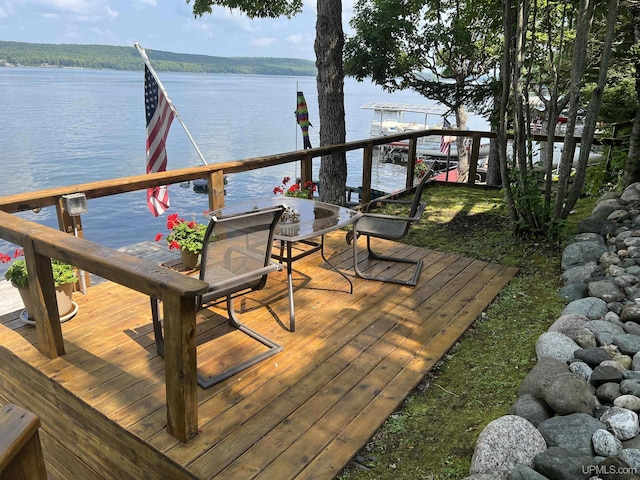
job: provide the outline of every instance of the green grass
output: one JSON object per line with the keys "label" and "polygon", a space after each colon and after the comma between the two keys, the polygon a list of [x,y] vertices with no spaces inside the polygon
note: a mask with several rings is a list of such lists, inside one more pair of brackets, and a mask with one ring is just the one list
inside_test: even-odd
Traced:
{"label": "green grass", "polygon": [[[536,362],[534,346],[537,339],[556,320],[564,306],[558,296],[561,252],[560,246],[523,241],[512,236],[510,223],[500,191],[457,187],[435,186],[427,189],[423,196],[428,205],[422,220],[405,239],[407,243],[520,268],[518,273],[447,355],[406,400],[400,409],[389,418],[351,464],[338,476],[340,480],[390,479],[435,480],[461,479],[468,476],[471,458],[478,435],[489,422],[508,413],[523,378]],[[575,232],[575,223],[593,209],[594,200],[583,200],[576,208],[577,213],[568,221],[567,232]]]}

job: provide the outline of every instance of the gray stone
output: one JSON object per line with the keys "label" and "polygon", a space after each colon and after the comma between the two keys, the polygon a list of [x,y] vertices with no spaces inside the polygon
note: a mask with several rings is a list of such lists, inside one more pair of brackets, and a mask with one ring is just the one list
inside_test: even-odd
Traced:
{"label": "gray stone", "polygon": [[545,450],[546,445],[542,436],[532,424],[519,416],[507,415],[490,422],[479,435],[471,461],[470,474],[488,473],[505,477],[519,464],[532,466],[534,457]]}
{"label": "gray stone", "polygon": [[597,398],[602,402],[609,404],[613,404],[616,398],[620,397],[622,395],[619,383],[609,382],[601,385],[597,388],[596,393]]}
{"label": "gray stone", "polygon": [[633,411],[617,407],[611,407],[602,414],[600,421],[605,424],[612,433],[621,441],[628,440],[638,435],[640,431],[640,427],[638,424],[638,415]]}
{"label": "gray stone", "polygon": [[549,407],[543,399],[534,396],[530,394],[525,394],[518,397],[510,409],[510,414],[519,416],[529,421],[532,425],[537,427],[539,423],[553,416],[554,414],[553,410]]}
{"label": "gray stone", "polygon": [[636,413],[640,411],[640,397],[634,395],[627,394],[619,396],[613,400],[613,405],[617,407],[625,409],[634,411]]}
{"label": "gray stone", "polygon": [[565,362],[573,358],[573,353],[580,348],[578,344],[565,335],[557,332],[545,332],[536,340],[535,348],[538,360],[545,357],[553,358],[560,361]]}
{"label": "gray stone", "polygon": [[575,266],[587,264],[591,262],[597,263],[599,259],[607,250],[602,240],[591,240],[575,243],[571,243],[565,247],[562,254],[561,267],[563,271]]}
{"label": "gray stone", "polygon": [[582,361],[576,361],[569,364],[569,368],[571,372],[577,375],[583,379],[588,382],[593,371],[591,367],[586,363]]}
{"label": "gray stone", "polygon": [[625,330],[620,326],[613,322],[602,320],[593,320],[586,323],[585,327],[589,329],[594,335],[599,345],[608,345],[613,343],[613,338],[617,335],[624,334]]}
{"label": "gray stone", "polygon": [[634,335],[640,335],[640,324],[637,323],[633,321],[628,321],[624,323],[624,329],[625,333],[631,334]]}
{"label": "gray stone", "polygon": [[614,337],[613,342],[618,348],[622,353],[633,356],[640,351],[640,336],[628,334],[620,334]]}
{"label": "gray stone", "polygon": [[623,274],[619,275],[614,278],[614,283],[620,288],[624,290],[629,288],[635,285],[639,282],[639,278],[637,276],[629,274],[625,270]]}
{"label": "gray stone", "polygon": [[[606,199],[598,203],[591,214],[593,218],[604,220],[614,211],[620,209],[622,205],[621,205],[617,199]],[[628,195],[631,196],[631,194]]]}
{"label": "gray stone", "polygon": [[463,480],[504,480],[505,477],[499,475],[489,474],[474,474],[469,476],[468,476]]}
{"label": "gray stone", "polygon": [[632,469],[634,470],[636,474],[640,474],[640,450],[636,449],[627,448],[622,451],[619,455],[620,459],[625,463]]}
{"label": "gray stone", "polygon": [[590,378],[590,382],[597,388],[601,385],[609,382],[620,383],[623,378],[623,373],[617,369],[613,367],[607,366],[599,366],[594,368]]}
{"label": "gray stone", "polygon": [[566,363],[550,357],[542,357],[528,373],[521,383],[518,392],[518,396],[527,394],[531,394],[536,397],[541,397],[540,390],[541,384],[546,380],[557,374],[570,372],[568,365]]}
{"label": "gray stone", "polygon": [[511,473],[508,480],[548,480],[546,477],[529,467],[522,465],[517,465]]}
{"label": "gray stone", "polygon": [[596,469],[591,471],[587,468],[586,473],[599,473],[598,477],[592,477],[588,480],[639,480],[639,479],[624,461],[620,457],[610,456],[599,461]]}
{"label": "gray stone", "polygon": [[543,421],[538,425],[538,429],[544,438],[549,447],[554,446],[569,448],[579,449],[589,454],[593,454],[592,443],[592,437],[596,430],[601,429],[606,429],[606,425],[602,422],[587,414],[581,413],[576,413],[564,416],[556,416]]}
{"label": "gray stone", "polygon": [[580,450],[553,446],[549,448],[544,452],[536,456],[534,460],[534,469],[551,480],[585,480],[590,476],[584,472],[588,471],[590,467],[594,466],[595,462],[592,456]]}
{"label": "gray stone", "polygon": [[612,222],[615,223],[622,223],[625,221],[630,219],[631,217],[630,213],[627,210],[623,209],[617,209],[619,210],[614,210],[607,218],[607,220]]}
{"label": "gray stone", "polygon": [[584,413],[592,415],[596,405],[596,400],[594,395],[589,388],[586,380],[572,373],[566,373],[553,376],[541,385],[540,393],[544,401],[556,412],[561,415],[567,415],[575,413]]}
{"label": "gray stone", "polygon": [[567,303],[584,298],[588,296],[588,292],[587,285],[581,282],[582,283],[573,283],[567,284],[561,288],[558,295],[562,299]]}
{"label": "gray stone", "polygon": [[[605,349],[596,347],[597,348],[583,349],[579,349],[574,352],[574,357],[579,360],[581,360],[593,367],[600,365],[600,363],[606,360],[611,360],[611,355]],[[600,323],[606,323],[605,321]]]}
{"label": "gray stone", "polygon": [[624,306],[620,316],[621,322],[625,323],[629,321],[640,323],[640,306],[636,303],[632,303],[634,304],[629,304]]}
{"label": "gray stone", "polygon": [[[601,267],[595,263],[590,263],[585,265],[578,265],[565,270],[560,277],[561,284],[567,287],[573,285],[579,285],[583,287],[585,292],[587,291],[587,286],[586,282],[596,276],[604,273]],[[582,298],[588,295],[585,294],[578,298]]]}
{"label": "gray stone", "polygon": [[606,302],[618,302],[626,299],[626,296],[614,282],[611,278],[601,280],[588,283],[588,292],[591,297],[601,298]]}
{"label": "gray stone", "polygon": [[626,187],[623,191],[620,196],[620,201],[627,203],[632,203],[640,201],[640,183],[633,183]]}
{"label": "gray stone", "polygon": [[604,269],[608,269],[611,265],[621,265],[621,260],[615,252],[605,252],[600,257],[598,262],[600,266]]}
{"label": "gray stone", "polygon": [[623,379],[634,379],[639,380],[640,378],[640,371],[630,370],[626,370],[628,371],[623,372]]}
{"label": "gray stone", "polygon": [[587,316],[590,320],[599,320],[603,318],[609,310],[606,302],[601,299],[593,297],[588,297],[571,302],[565,307],[561,314],[562,315],[575,314]]}
{"label": "gray stone", "polygon": [[597,341],[595,336],[588,328],[584,328],[579,330],[575,333],[575,337],[571,337],[580,347],[585,348],[595,348],[597,345]]}
{"label": "gray stone", "polygon": [[[618,360],[608,360],[601,362],[600,366],[605,367],[605,366],[609,366],[615,368],[621,372],[622,374],[626,369],[626,367]],[[629,358],[630,361],[630,357],[626,356],[622,356],[619,358]]]}
{"label": "gray stone", "polygon": [[640,379],[625,379],[621,381],[620,387],[622,394],[627,395],[633,395],[640,396]]}
{"label": "gray stone", "polygon": [[623,449],[622,442],[607,430],[601,429],[594,432],[592,439],[593,446],[596,454],[602,456],[614,456],[620,453]]}
{"label": "gray stone", "polygon": [[589,321],[589,320],[586,316],[578,315],[562,315],[548,328],[548,331],[561,333],[573,339],[576,332],[584,328]]}

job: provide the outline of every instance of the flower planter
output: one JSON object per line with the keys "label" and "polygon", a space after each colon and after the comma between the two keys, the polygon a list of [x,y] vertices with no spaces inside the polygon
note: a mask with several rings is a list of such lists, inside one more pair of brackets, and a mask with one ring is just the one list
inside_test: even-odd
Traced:
{"label": "flower planter", "polygon": [[181,250],[180,252],[181,256],[181,260],[186,269],[194,269],[198,266],[199,262],[199,254],[193,253],[187,250]]}
{"label": "flower planter", "polygon": [[[72,300],[72,296],[74,285],[73,283],[68,283],[56,287],[56,299],[58,306],[58,311],[61,322],[69,320],[77,311],[77,304]],[[25,310],[21,316],[21,319],[28,323],[33,324],[35,323],[34,318],[27,312],[33,312],[35,309],[35,305],[31,296],[30,291],[28,286],[21,288],[19,288],[14,284],[12,285],[17,288],[25,307]]]}

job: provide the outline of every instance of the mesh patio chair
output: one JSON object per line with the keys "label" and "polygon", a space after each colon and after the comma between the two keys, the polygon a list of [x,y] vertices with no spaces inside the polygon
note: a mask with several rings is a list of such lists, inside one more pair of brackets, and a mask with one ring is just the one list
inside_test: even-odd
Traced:
{"label": "mesh patio chair", "polygon": [[[274,230],[284,210],[282,205],[219,218],[212,216],[204,238],[199,278],[209,284],[209,289],[205,294],[196,298],[198,311],[211,302],[226,298],[229,324],[267,347],[267,350],[228,368],[212,377],[205,377],[198,372],[198,382],[201,387],[208,388],[281,351],[282,347],[259,333],[242,324],[236,316],[233,301],[235,297],[263,288],[266,283],[268,274],[281,269],[282,265],[271,262],[271,254]],[[164,357],[164,340],[159,315],[159,299],[152,298],[151,303],[154,331],[158,354]]]}
{"label": "mesh patio chair", "polygon": [[[347,233],[346,242],[353,245],[354,270],[357,276],[366,279],[415,286],[417,282],[422,266],[422,260],[415,260],[407,258],[394,257],[377,254],[371,248],[371,238],[380,238],[390,240],[400,240],[408,233],[412,224],[420,221],[421,217],[426,205],[421,199],[422,192],[428,180],[432,176],[432,172],[427,172],[423,177],[416,188],[413,199],[409,200],[376,199],[368,204],[363,215],[353,225],[353,230]],[[358,255],[357,240],[359,236],[366,236],[368,258],[372,259],[395,262],[407,263],[415,265],[413,274],[410,280],[401,279],[368,274],[361,270],[359,264],[365,259],[359,260]],[[370,213],[370,209],[377,204],[390,204],[411,206],[406,216],[389,215]]]}

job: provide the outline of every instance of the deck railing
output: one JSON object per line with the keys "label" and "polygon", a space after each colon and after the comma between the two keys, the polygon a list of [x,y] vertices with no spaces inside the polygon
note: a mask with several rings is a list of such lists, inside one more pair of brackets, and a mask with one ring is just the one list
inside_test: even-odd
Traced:
{"label": "deck railing", "polygon": [[[361,204],[370,200],[374,148],[389,143],[409,140],[405,187],[413,187],[413,170],[419,138],[432,135],[442,135],[442,130],[425,130],[357,141],[342,144],[237,161],[67,186],[0,197],[0,238],[23,247],[29,273],[29,288],[36,305],[34,313],[39,351],[51,358],[64,354],[64,346],[56,300],[50,259],[55,258],[78,268],[163,301],[165,324],[165,344],[167,423],[168,432],[185,443],[198,432],[195,327],[195,297],[207,288],[205,283],[149,262],[83,239],[81,227],[79,237],[63,233],[77,230],[79,217],[72,218],[64,211],[62,197],[69,194],[84,193],[87,200],[141,190],[157,186],[207,178],[210,209],[224,207],[224,175],[299,161],[302,181],[311,179],[313,159],[334,153],[361,150],[363,154]],[[38,209],[55,205],[61,231],[10,215],[17,212]],[[446,133],[455,136],[461,135],[472,138],[470,163],[475,170],[481,139],[496,137],[492,132],[467,131],[461,132],[453,130]],[[469,174],[469,183],[475,182],[475,171]]]}

